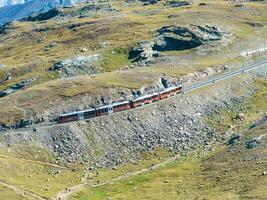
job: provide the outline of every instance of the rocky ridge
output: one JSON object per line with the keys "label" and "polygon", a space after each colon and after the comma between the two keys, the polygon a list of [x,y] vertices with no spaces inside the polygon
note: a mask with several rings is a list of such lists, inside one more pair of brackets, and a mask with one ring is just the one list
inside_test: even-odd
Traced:
{"label": "rocky ridge", "polygon": [[175,26],[166,26],[159,29],[153,41],[141,43],[136,47],[132,49],[129,53],[129,58],[136,62],[140,64],[149,64],[154,57],[157,57],[161,54],[158,52],[171,51],[179,51],[186,50],[198,47],[204,45],[212,43],[210,42],[220,41],[225,37],[226,33],[222,31],[219,27],[206,25],[191,25],[183,27],[181,26]]}

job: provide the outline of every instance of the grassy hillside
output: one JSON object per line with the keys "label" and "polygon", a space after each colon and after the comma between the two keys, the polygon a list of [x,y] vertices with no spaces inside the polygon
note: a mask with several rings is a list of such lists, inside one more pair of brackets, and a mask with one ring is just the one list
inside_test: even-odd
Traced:
{"label": "grassy hillside", "polygon": [[25,197],[23,197],[17,194],[11,189],[9,189],[3,186],[0,186],[0,195],[2,199],[6,199],[19,200],[29,200],[29,198]]}
{"label": "grassy hillside", "polygon": [[[192,72],[210,67],[222,65],[230,63],[231,67],[237,67],[241,65],[240,51],[254,49],[265,47],[266,31],[252,26],[247,23],[252,22],[267,25],[266,4],[255,2],[244,3],[240,8],[227,1],[207,1],[207,6],[199,6],[200,1],[194,1],[190,6],[174,8],[167,5],[167,0],[154,5],[144,6],[139,2],[126,4],[122,1],[115,1],[110,5],[117,11],[111,12],[99,12],[84,18],[75,17],[71,18],[58,16],[51,20],[40,22],[15,22],[8,26],[5,34],[0,35],[0,60],[6,67],[0,69],[0,80],[4,80],[7,75],[11,75],[12,79],[4,82],[0,85],[0,89],[5,89],[20,81],[35,77],[37,80],[30,84],[26,90],[0,99],[0,104],[6,108],[0,111],[0,123],[14,123],[14,121],[40,113],[39,109],[49,111],[48,105],[52,106],[50,102],[57,108],[62,101],[69,101],[71,97],[87,94],[95,98],[95,87],[98,91],[97,96],[107,93],[106,88],[114,88],[118,91],[125,89],[137,89],[147,85],[154,85],[160,76],[164,75],[177,78]],[[149,67],[141,67],[124,71],[117,71],[123,67],[131,65],[127,54],[130,48],[134,47],[138,42],[149,41],[154,37],[157,29],[167,25],[179,25],[183,26],[189,24],[207,24],[216,25],[229,34],[229,42],[217,47],[205,56],[199,55],[196,50],[191,50],[179,52],[168,52],[163,54],[163,58]],[[78,76],[73,79],[68,78],[59,80],[56,72],[49,72],[48,69],[57,61],[80,55],[89,55],[98,53],[103,57],[96,65],[103,74],[92,76]],[[86,5],[80,5],[63,10],[66,17],[82,8]],[[54,43],[58,44],[54,47],[47,50],[49,45]],[[80,52],[79,48],[87,48],[88,52]],[[72,106],[67,104],[65,110],[70,110]],[[23,97],[27,95],[30,99]]]}
{"label": "grassy hillside", "polygon": [[[2,148],[0,155],[0,182],[13,186],[26,191],[30,191],[42,197],[49,198],[53,196],[59,191],[64,189],[70,185],[77,184],[80,180],[83,174],[82,170],[78,169],[72,172],[72,168],[68,168],[54,164],[53,159],[48,153],[40,149],[32,147],[27,148],[23,145],[19,147],[14,147],[7,149]],[[7,188],[5,187],[1,187],[0,193],[4,193],[0,197],[1,200],[8,199],[23,199],[25,198],[20,198]],[[6,196],[11,198],[2,198]]]}
{"label": "grassy hillside", "polygon": [[[234,120],[238,114],[228,110],[222,111],[217,116],[225,121],[221,122],[215,117],[208,119],[209,123],[217,130],[217,134],[221,135],[230,134],[227,139],[220,144],[212,146],[209,151],[199,151],[187,157],[181,157],[167,166],[162,168],[138,175],[132,178],[127,178],[102,186],[94,187],[90,187],[72,195],[71,199],[76,200],[84,200],[89,198],[95,200],[108,198],[115,199],[152,199],[154,200],[166,198],[171,199],[209,199],[213,200],[234,199],[266,199],[266,188],[267,178],[266,174],[267,154],[266,148],[267,142],[267,125],[266,116],[262,122],[258,122],[253,126],[255,120],[261,118],[263,113],[267,113],[267,99],[266,80],[260,80],[255,82],[259,90],[252,99],[244,105],[243,110],[245,112],[243,121]],[[95,179],[90,182],[94,183]]]}
{"label": "grassy hillside", "polygon": [[[109,12],[95,11],[84,17],[75,14],[89,4],[81,4],[74,7],[61,9],[63,14],[47,21],[37,22],[12,22],[0,35],[0,65],[0,86],[0,90],[6,89],[21,81],[35,77],[36,80],[20,91],[0,98],[0,124],[11,125],[20,120],[44,117],[46,121],[65,111],[69,111],[98,103],[101,97],[120,98],[121,93],[128,96],[132,91],[159,84],[159,78],[163,76],[177,80],[183,76],[208,68],[227,65],[233,69],[266,57],[266,53],[242,59],[239,52],[266,47],[267,31],[267,4],[263,2],[244,2],[241,7],[238,3],[222,0],[190,1],[192,5],[176,8],[170,7],[167,0],[162,0],[158,4],[145,6],[139,1],[128,3],[122,0],[114,0],[109,3],[114,10]],[[51,141],[55,138],[38,137],[38,132],[33,131],[34,138],[23,137],[24,131],[16,131],[12,135],[4,134],[0,141],[0,200],[29,200],[13,188],[18,188],[22,191],[29,192],[48,199],[72,186],[87,182],[79,192],[73,194],[70,199],[76,200],[119,199],[159,199],[208,199],[213,200],[236,199],[266,199],[267,176],[262,175],[266,170],[267,122],[250,129],[252,123],[267,114],[267,80],[255,80],[256,93],[243,107],[244,120],[237,120],[238,111],[225,110],[207,119],[207,123],[214,129],[219,136],[225,136],[224,144],[217,144],[209,149],[192,153],[188,157],[183,156],[165,166],[131,177],[116,181],[118,177],[156,165],[173,156],[173,153],[165,149],[159,148],[149,152],[143,152],[139,163],[127,163],[111,169],[98,169],[88,170],[89,166],[84,162],[65,165],[57,162],[51,152],[58,148],[58,143],[49,150],[37,148],[39,144],[46,144],[46,139]],[[227,33],[228,40],[217,46],[212,44],[206,55],[198,49],[165,52],[149,66],[132,66],[132,61],[128,57],[129,50],[140,42],[152,40],[160,27],[169,25],[186,26],[190,24],[203,25],[208,24],[217,26]],[[48,70],[54,63],[77,56],[86,56],[100,53],[100,59],[93,65],[99,70],[99,74],[82,74],[72,77],[61,78],[59,72]],[[62,135],[58,134],[56,140],[66,149],[75,138],[68,138],[61,141],[65,129],[58,128],[58,132],[62,131]],[[90,139],[86,125],[79,121],[76,129],[71,130],[80,132]],[[93,155],[101,151],[93,146],[87,147]],[[101,134],[98,142],[104,145],[110,145]],[[21,139],[32,145],[12,145]],[[100,119],[95,124],[99,124],[100,129],[108,129],[110,124],[103,126]],[[97,185],[115,178],[112,183],[91,187],[91,184]],[[236,94],[242,95],[244,88],[236,88]],[[238,135],[237,139],[226,138],[233,135]],[[194,92],[198,93],[209,88],[209,87]],[[254,23],[263,25],[257,28]],[[160,112],[165,113],[159,104]],[[116,123],[115,118],[109,123]],[[136,119],[129,119],[134,124]],[[212,87],[220,86],[220,82]],[[206,5],[199,5],[205,1]],[[10,75],[11,79],[5,80]],[[147,113],[153,115],[158,115],[154,113]]]}
{"label": "grassy hillside", "polygon": [[[266,149],[267,139],[266,135],[267,127],[267,122],[245,132],[240,139],[229,145],[218,146],[209,153],[194,155],[188,158],[181,158],[165,167],[148,173],[103,186],[88,189],[72,196],[72,200],[84,200],[89,198],[93,200],[110,198],[113,199],[162,199],[168,197],[167,199],[208,199],[212,200],[235,199],[266,199],[266,190],[267,176],[262,174],[266,173],[266,159],[267,153]],[[252,148],[248,145],[253,142],[257,145]]]}
{"label": "grassy hillside", "polygon": [[[164,168],[150,172],[146,174],[108,185],[102,187],[92,188],[73,196],[72,199],[78,200],[93,199],[104,199],[108,197],[112,199],[160,199],[168,197],[168,199],[210,199],[214,200],[231,199],[266,199],[266,189],[267,177],[263,174],[266,169],[266,140],[267,122],[246,132],[239,141],[231,145],[217,147],[213,152],[207,155],[203,155],[199,156],[195,155],[190,158],[184,158],[178,160]],[[261,137],[259,146],[252,149],[247,148],[248,141],[256,140]]]}

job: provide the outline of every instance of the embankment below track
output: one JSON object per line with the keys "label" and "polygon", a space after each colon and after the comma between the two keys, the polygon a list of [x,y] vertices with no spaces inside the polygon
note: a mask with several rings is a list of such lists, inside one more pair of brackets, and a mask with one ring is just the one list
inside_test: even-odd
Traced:
{"label": "embankment below track", "polygon": [[209,143],[222,140],[222,136],[216,134],[212,127],[208,124],[207,119],[218,114],[221,110],[230,110],[237,113],[243,111],[243,105],[252,98],[256,90],[254,83],[255,79],[260,78],[266,78],[266,69],[263,68],[256,71],[238,76],[234,79],[224,81],[190,93],[172,98],[168,100],[125,112],[84,121],[38,128],[33,130],[2,133],[0,137],[0,148],[5,148],[15,146],[19,144],[34,146],[45,149],[54,155],[57,163],[63,162],[72,163],[76,162],[87,163],[91,166],[98,167],[110,167],[127,162],[137,162],[142,152],[149,151],[156,147],[160,147],[167,148],[175,153],[187,153],[192,149],[205,148]]}

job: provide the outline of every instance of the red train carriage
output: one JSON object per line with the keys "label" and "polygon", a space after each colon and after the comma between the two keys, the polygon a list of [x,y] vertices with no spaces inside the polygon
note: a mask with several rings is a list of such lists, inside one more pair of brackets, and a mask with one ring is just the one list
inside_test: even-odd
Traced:
{"label": "red train carriage", "polygon": [[177,86],[175,90],[176,91],[176,95],[177,94],[181,93],[183,88],[181,87],[183,86]]}
{"label": "red train carriage", "polygon": [[159,93],[160,99],[164,99],[170,97],[171,95],[171,91],[163,91]]}
{"label": "red train carriage", "polygon": [[84,113],[84,119],[92,118],[96,116],[96,109],[91,109],[83,111]]}
{"label": "red train carriage", "polygon": [[148,104],[152,102],[153,102],[153,100],[152,95],[146,95],[148,96],[144,96],[131,101],[132,108],[138,107],[143,105]]}
{"label": "red train carriage", "polygon": [[108,115],[109,114],[113,113],[113,111],[112,106],[106,106],[102,107],[96,108],[96,116]]}
{"label": "red train carriage", "polygon": [[154,93],[152,96],[153,102],[161,100],[160,99],[160,97],[159,93]]}
{"label": "red train carriage", "polygon": [[126,110],[131,109],[130,101],[126,101],[122,102],[113,104],[112,105],[113,112],[118,112]]}
{"label": "red train carriage", "polygon": [[105,106],[93,109],[92,109],[81,111],[74,112],[66,114],[63,114],[58,117],[58,123],[63,123],[80,120],[91,118],[99,116],[106,115],[110,114],[114,112],[118,112],[129,109],[134,108],[147,104],[167,98],[171,96],[173,96],[182,92],[182,86],[175,86],[177,87],[172,87],[164,90],[164,91],[157,93],[152,94],[137,98],[137,99],[129,101],[126,101]]}
{"label": "red train carriage", "polygon": [[181,93],[182,89],[182,86],[175,86],[177,87],[172,87],[165,90],[159,93],[160,99],[169,98],[167,97],[173,96],[177,94]]}
{"label": "red train carriage", "polygon": [[77,121],[78,119],[78,114],[77,112],[73,112],[73,113],[64,114],[59,116],[58,118],[58,122],[60,123],[64,123],[73,121]]}

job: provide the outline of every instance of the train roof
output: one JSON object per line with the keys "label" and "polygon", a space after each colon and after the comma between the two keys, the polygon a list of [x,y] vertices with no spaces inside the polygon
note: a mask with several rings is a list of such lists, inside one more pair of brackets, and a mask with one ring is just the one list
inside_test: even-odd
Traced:
{"label": "train roof", "polygon": [[120,102],[114,103],[110,106],[113,106],[121,105],[129,103],[128,99],[127,101]]}
{"label": "train roof", "polygon": [[[143,96],[137,98],[132,101],[135,101],[143,99],[150,97],[154,96],[152,95],[157,95],[158,93],[153,93],[151,94],[150,94]],[[159,93],[165,92],[175,89],[182,87],[182,85],[178,85],[178,86],[171,87],[164,90],[160,92]]]}
{"label": "train roof", "polygon": [[95,110],[94,108],[90,109],[80,111],[76,111],[72,112],[59,115],[59,117],[69,116],[70,115],[77,114],[83,112],[87,112]]}
{"label": "train roof", "polygon": [[73,112],[61,114],[60,113],[59,117],[69,116],[67,115],[77,114],[79,112],[76,111],[74,112]]}
{"label": "train roof", "polygon": [[177,85],[179,86],[174,86],[166,89],[160,92],[160,93],[169,91],[174,89],[181,88],[183,86],[181,85]]}
{"label": "train roof", "polygon": [[159,94],[157,93],[152,93],[154,94],[150,94],[143,96],[141,96],[133,100],[134,101],[136,101],[150,97],[151,97],[156,94]]}

